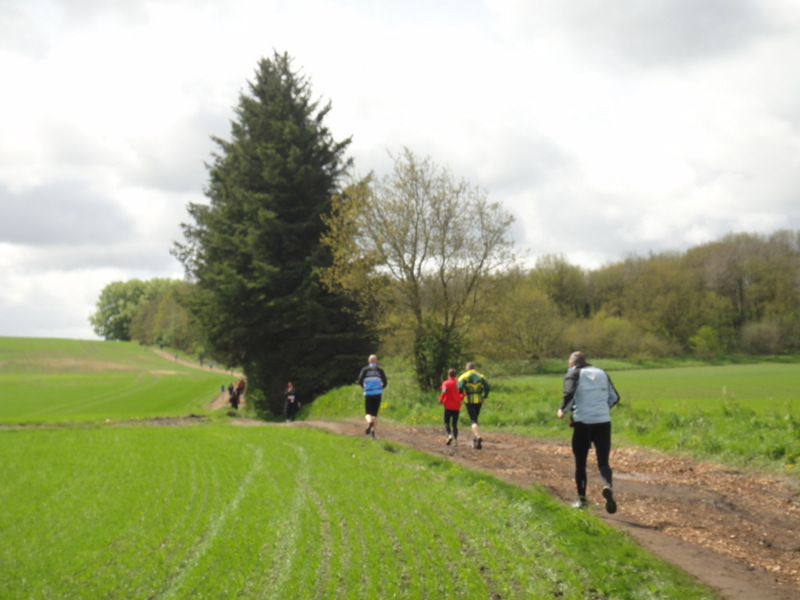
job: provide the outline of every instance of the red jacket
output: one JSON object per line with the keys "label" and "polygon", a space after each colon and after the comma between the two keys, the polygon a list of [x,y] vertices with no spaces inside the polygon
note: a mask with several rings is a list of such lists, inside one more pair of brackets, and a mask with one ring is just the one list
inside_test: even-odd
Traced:
{"label": "red jacket", "polygon": [[441,384],[441,393],[439,397],[439,402],[443,405],[445,409],[452,410],[460,410],[463,397],[463,393],[459,392],[456,378],[449,378]]}

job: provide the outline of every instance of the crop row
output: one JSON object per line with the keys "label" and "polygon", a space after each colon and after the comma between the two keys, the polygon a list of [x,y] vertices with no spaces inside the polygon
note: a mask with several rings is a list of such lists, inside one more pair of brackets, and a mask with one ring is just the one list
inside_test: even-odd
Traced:
{"label": "crop row", "polygon": [[[619,533],[604,526],[594,516],[562,508],[538,489],[522,490],[400,446],[284,426],[238,427],[227,425],[202,425],[181,427],[109,426],[0,431],[0,449],[7,467],[0,498],[4,510],[0,514],[0,586],[6,598],[359,598],[582,598],[601,593],[613,598],[711,598],[674,569],[647,555]],[[600,582],[595,575],[597,555],[610,565]]]}

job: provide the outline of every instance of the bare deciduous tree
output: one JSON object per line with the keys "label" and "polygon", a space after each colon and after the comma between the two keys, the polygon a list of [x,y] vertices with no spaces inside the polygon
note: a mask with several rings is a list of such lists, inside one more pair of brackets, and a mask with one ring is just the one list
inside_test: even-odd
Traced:
{"label": "bare deciduous tree", "polygon": [[387,305],[407,315],[413,328],[413,354],[419,382],[424,390],[437,385],[447,367],[462,359],[461,347],[467,320],[473,309],[485,299],[485,288],[491,274],[511,266],[516,259],[509,233],[513,217],[498,203],[489,202],[484,191],[454,177],[449,170],[437,166],[430,158],[420,159],[407,149],[394,159],[393,171],[381,179],[360,181],[336,202],[333,216],[327,223],[331,231],[322,239],[333,253],[333,266],[326,271],[325,280],[330,287],[347,291],[361,302],[369,319],[379,317]]}

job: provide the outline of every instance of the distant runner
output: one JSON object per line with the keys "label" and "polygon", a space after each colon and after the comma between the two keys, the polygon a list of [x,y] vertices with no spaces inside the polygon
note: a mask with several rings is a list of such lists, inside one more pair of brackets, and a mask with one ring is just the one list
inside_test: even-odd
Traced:
{"label": "distant runner", "polygon": [[387,386],[387,379],[383,369],[378,366],[378,360],[375,354],[369,356],[368,361],[368,365],[361,369],[358,378],[358,383],[364,389],[365,409],[365,419],[367,423],[366,434],[376,440],[375,429],[377,422],[377,417],[380,407],[383,389]]}
{"label": "distant runner", "polygon": [[285,413],[287,421],[291,422],[295,421],[296,415],[301,405],[297,396],[296,390],[292,382],[288,382],[284,393],[285,405]]}

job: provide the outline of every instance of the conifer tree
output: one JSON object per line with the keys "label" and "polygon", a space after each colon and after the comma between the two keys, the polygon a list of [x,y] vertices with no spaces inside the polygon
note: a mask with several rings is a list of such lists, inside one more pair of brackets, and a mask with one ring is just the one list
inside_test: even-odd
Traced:
{"label": "conifer tree", "polygon": [[321,286],[316,272],[330,264],[330,251],[319,243],[325,227],[322,217],[331,210],[331,198],[348,163],[344,153],[351,140],[335,141],[323,122],[331,107],[313,99],[308,79],[293,71],[289,55],[274,53],[271,59],[261,59],[247,93],[241,93],[229,141],[214,137],[219,149],[209,167],[209,182],[205,192],[210,204],[193,203],[187,208],[195,223],[182,225],[186,243],[176,243],[173,250],[199,288],[189,304],[208,338],[210,354],[242,367],[247,378],[246,399],[268,414],[279,414],[283,404],[282,391],[286,381],[293,381],[304,401],[331,387],[353,381],[364,358],[372,352],[371,338],[342,299]]}

